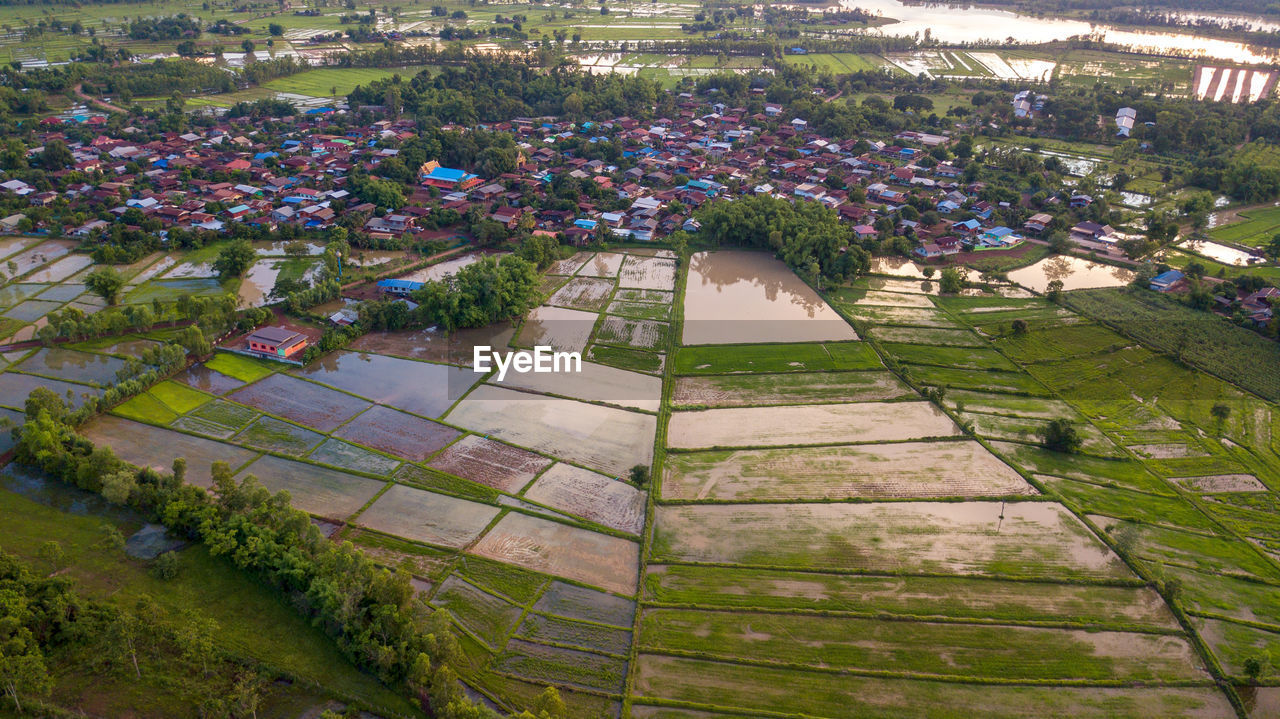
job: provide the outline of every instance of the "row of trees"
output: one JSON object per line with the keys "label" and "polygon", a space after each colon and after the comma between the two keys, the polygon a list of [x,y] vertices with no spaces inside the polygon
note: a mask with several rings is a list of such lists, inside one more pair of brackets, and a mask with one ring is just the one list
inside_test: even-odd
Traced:
{"label": "row of trees", "polygon": [[434,716],[449,719],[496,717],[493,712],[473,706],[461,695],[454,667],[460,652],[447,612],[434,610],[414,592],[407,573],[378,567],[349,543],[333,543],[324,537],[306,514],[291,507],[287,492],[272,494],[251,477],[237,483],[225,462],[214,463],[211,491],[184,483],[186,461],[175,459],[172,474],[149,469],[135,470],[116,457],[109,448],[97,447],[75,432],[61,399],[48,390],[37,389],[27,401],[27,422],[20,432],[16,451],[18,460],[83,489],[107,495],[161,522],[174,534],[203,541],[213,555],[222,556],[282,592],[290,603],[332,637],[351,661],[392,685],[426,698]]}

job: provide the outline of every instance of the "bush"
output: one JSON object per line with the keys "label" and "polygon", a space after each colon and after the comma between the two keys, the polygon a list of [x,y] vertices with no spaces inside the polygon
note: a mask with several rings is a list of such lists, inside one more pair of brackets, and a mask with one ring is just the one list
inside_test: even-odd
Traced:
{"label": "bush", "polygon": [[153,561],[149,569],[149,573],[155,578],[164,581],[168,581],[175,578],[179,575],[181,568],[181,562],[179,557],[176,552],[169,551],[159,554]]}

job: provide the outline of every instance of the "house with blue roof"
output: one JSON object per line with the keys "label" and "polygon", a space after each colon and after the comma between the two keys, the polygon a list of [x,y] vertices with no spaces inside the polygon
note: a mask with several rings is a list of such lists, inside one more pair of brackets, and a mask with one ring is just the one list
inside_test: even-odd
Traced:
{"label": "house with blue roof", "polygon": [[936,204],[936,210],[940,213],[945,214],[949,214],[960,209],[960,204],[948,199],[944,199]]}
{"label": "house with blue roof", "polygon": [[466,190],[481,182],[480,178],[476,175],[468,173],[463,170],[444,167],[433,161],[424,164],[420,171],[423,185],[436,187],[451,190]]}
{"label": "house with blue roof", "polygon": [[1150,290],[1161,292],[1167,292],[1171,290],[1175,284],[1184,278],[1184,274],[1180,271],[1171,269],[1152,278],[1149,285]]}
{"label": "house with blue roof", "polygon": [[583,229],[590,231],[594,231],[598,225],[597,221],[583,218],[584,219],[578,219],[574,221],[574,226]]}
{"label": "house with blue roof", "polygon": [[376,286],[381,291],[388,294],[403,296],[408,295],[423,288],[425,283],[400,279],[384,279],[377,282]]}
{"label": "house with blue roof", "polygon": [[1011,228],[1004,226],[998,226],[989,229],[983,232],[980,237],[981,243],[987,246],[997,247],[1013,243],[1017,238]]}

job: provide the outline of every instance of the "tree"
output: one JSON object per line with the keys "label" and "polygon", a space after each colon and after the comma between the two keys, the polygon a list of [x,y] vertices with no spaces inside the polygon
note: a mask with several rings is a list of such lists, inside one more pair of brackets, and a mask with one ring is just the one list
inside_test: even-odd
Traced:
{"label": "tree", "polygon": [[275,23],[269,23],[268,27],[268,31],[271,36],[279,37],[284,34],[284,28],[281,24]]}
{"label": "tree", "polygon": [[125,278],[113,268],[108,266],[93,271],[85,279],[85,285],[93,293],[101,298],[109,305],[113,305],[117,303],[120,291],[126,284]]}
{"label": "tree", "polygon": [[646,486],[649,480],[650,474],[650,469],[647,465],[637,464],[632,467],[629,471],[629,479],[635,484],[640,487]]}
{"label": "tree", "polygon": [[177,577],[181,568],[181,562],[177,553],[172,551],[168,551],[160,554],[154,559],[149,571],[152,576],[163,581],[167,581]]}
{"label": "tree", "polygon": [[72,164],[74,159],[70,150],[62,140],[55,139],[48,141],[40,155],[40,165],[45,169],[51,171],[60,170]]}
{"label": "tree", "polygon": [[1257,682],[1262,676],[1265,670],[1270,664],[1270,657],[1264,653],[1256,653],[1246,658],[1243,665],[1245,674],[1251,682]]}
{"label": "tree", "polygon": [[1224,425],[1231,413],[1231,407],[1224,403],[1219,402],[1214,404],[1210,409],[1210,413],[1216,421],[1218,432],[1220,435]]}
{"label": "tree", "polygon": [[241,44],[242,48],[246,54],[254,52],[256,46],[254,42],[250,39],[245,39]]}
{"label": "tree", "polygon": [[1011,324],[1012,333],[1016,336],[1026,335],[1028,331],[1028,322],[1024,319],[1015,319]]}
{"label": "tree", "polygon": [[102,484],[101,493],[104,498],[116,505],[126,505],[136,486],[136,476],[134,472],[128,469],[121,469],[102,477]]}
{"label": "tree", "polygon": [[224,280],[229,278],[242,276],[256,260],[257,256],[250,242],[244,238],[232,242],[222,249],[212,267],[219,275]]}
{"label": "tree", "polygon": [[35,695],[47,695],[52,687],[52,682],[42,654],[38,648],[29,645],[22,651],[11,648],[18,642],[8,642],[0,646],[0,684],[6,693],[14,702],[18,712],[22,713],[20,694]]}
{"label": "tree", "polygon": [[940,277],[941,292],[945,294],[957,294],[964,288],[966,279],[961,270],[955,267],[947,267],[942,270]]}
{"label": "tree", "polygon": [[1063,418],[1052,419],[1039,433],[1044,447],[1053,451],[1067,453],[1075,453],[1082,444],[1082,439],[1075,427],[1070,420]]}
{"label": "tree", "polygon": [[65,553],[60,543],[55,540],[50,540],[43,543],[40,547],[37,554],[40,559],[48,564],[50,574],[56,573],[64,567],[66,558]]}
{"label": "tree", "polygon": [[1056,279],[1049,282],[1047,286],[1047,297],[1052,301],[1057,302],[1063,289],[1064,285],[1063,281],[1059,279]]}

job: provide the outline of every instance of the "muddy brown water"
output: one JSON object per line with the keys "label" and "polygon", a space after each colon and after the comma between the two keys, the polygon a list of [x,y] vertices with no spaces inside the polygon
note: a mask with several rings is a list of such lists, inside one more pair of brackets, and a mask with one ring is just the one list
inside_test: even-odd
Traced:
{"label": "muddy brown water", "polygon": [[1026,267],[1008,273],[1009,280],[1041,293],[1046,292],[1050,281],[1059,280],[1063,282],[1063,290],[1069,290],[1114,287],[1125,285],[1132,281],[1135,275],[1131,270],[1069,256],[1053,256]]}
{"label": "muddy brown water", "polygon": [[858,339],[852,328],[823,300],[780,261],[764,253],[741,251],[696,252],[691,258],[685,297],[683,340],[685,345],[767,342],[793,342]]}

